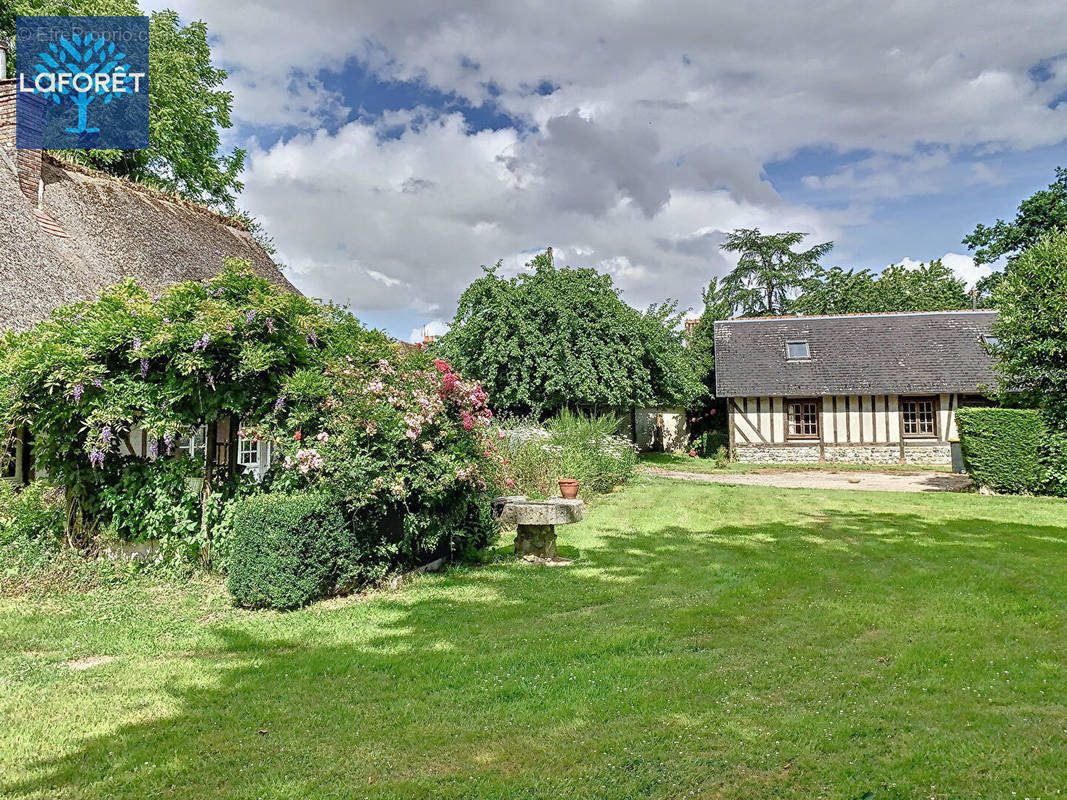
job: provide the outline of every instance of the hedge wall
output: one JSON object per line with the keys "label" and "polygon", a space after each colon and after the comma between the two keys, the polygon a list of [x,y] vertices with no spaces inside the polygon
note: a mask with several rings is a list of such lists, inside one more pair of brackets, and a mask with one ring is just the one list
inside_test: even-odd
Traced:
{"label": "hedge wall", "polygon": [[1042,449],[1047,437],[1046,428],[1040,411],[1031,409],[985,408],[961,408],[956,411],[956,420],[964,465],[977,484],[1001,492],[1020,493],[1039,493],[1045,489],[1047,475],[1042,462],[1043,454]]}
{"label": "hedge wall", "polygon": [[295,609],[328,595],[334,589],[338,559],[345,537],[345,525],[339,508],[331,497],[319,494],[269,494],[250,497],[240,501],[234,515],[233,536],[229,558],[229,588],[238,605],[255,608]]}

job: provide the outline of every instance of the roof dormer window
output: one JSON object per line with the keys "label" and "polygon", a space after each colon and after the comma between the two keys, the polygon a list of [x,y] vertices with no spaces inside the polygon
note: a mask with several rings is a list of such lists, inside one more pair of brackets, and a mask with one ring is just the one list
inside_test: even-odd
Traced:
{"label": "roof dormer window", "polygon": [[810,358],[810,353],[808,341],[790,341],[786,343],[786,350],[787,360],[792,361],[806,360]]}

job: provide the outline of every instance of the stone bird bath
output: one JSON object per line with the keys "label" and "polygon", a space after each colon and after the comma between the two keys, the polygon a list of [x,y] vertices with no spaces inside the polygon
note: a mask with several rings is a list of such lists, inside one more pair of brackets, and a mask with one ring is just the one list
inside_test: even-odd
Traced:
{"label": "stone bird bath", "polygon": [[521,556],[531,555],[553,560],[556,556],[556,525],[575,523],[582,519],[584,506],[583,501],[576,499],[551,498],[546,500],[530,500],[525,496],[509,496],[494,499],[491,503],[492,516],[504,524],[516,524],[515,553]]}

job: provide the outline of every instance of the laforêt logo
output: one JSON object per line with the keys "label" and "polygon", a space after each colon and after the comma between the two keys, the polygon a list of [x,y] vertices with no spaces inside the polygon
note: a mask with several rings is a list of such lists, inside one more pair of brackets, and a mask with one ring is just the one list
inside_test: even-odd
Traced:
{"label": "lafor\u00eat logo", "polygon": [[79,149],[139,149],[148,147],[148,109],[149,87],[148,50],[148,17],[91,17],[19,16],[16,22],[17,84],[16,89],[16,144],[18,148]]}

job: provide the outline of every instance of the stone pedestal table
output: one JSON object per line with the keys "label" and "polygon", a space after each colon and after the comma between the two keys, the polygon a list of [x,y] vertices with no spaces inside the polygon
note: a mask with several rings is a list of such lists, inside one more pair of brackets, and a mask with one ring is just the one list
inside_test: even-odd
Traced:
{"label": "stone pedestal table", "polygon": [[577,522],[582,519],[584,503],[577,499],[552,498],[545,500],[530,500],[523,496],[500,497],[492,501],[493,516],[504,523],[517,525],[517,533],[514,546],[516,555],[533,555],[543,558],[556,558],[556,539],[555,526]]}

